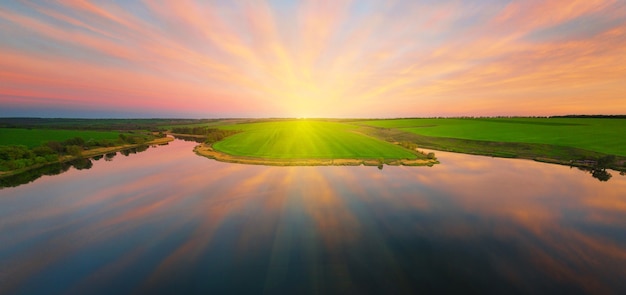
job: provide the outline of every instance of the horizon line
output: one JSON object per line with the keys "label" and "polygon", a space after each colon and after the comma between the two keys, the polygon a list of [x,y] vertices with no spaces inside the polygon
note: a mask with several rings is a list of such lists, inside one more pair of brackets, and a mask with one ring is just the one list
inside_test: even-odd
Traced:
{"label": "horizon line", "polygon": [[167,120],[225,120],[248,119],[275,119],[279,120],[284,119],[294,119],[298,120],[315,119],[328,119],[347,120],[370,119],[380,120],[399,119],[443,119],[448,118],[452,119],[457,118],[546,118],[583,117],[595,118],[626,118],[626,114],[569,114],[565,115],[494,115],[490,116],[478,115],[446,116],[420,116],[398,117],[207,117],[203,118],[183,117],[95,117],[91,118],[85,117],[52,117],[30,116],[0,117],[0,119],[66,119],[89,120],[152,120],[156,119]]}

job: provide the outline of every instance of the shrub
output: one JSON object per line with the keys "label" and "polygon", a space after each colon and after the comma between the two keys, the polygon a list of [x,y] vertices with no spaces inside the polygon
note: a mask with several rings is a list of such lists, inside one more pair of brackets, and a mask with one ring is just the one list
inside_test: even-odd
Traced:
{"label": "shrub", "polygon": [[46,145],[55,152],[60,154],[64,152],[65,151],[65,147],[59,142],[55,141],[48,141]]}
{"label": "shrub", "polygon": [[47,162],[47,159],[41,156],[37,156],[35,159],[35,163],[38,164],[42,164]]}
{"label": "shrub", "polygon": [[221,140],[227,137],[238,133],[242,131],[232,130],[211,129],[206,129],[210,131],[207,134],[207,138],[205,142],[206,143],[211,144]]}
{"label": "shrub", "polygon": [[39,147],[34,147],[32,150],[33,153],[38,156],[43,156],[41,157],[48,155],[55,154],[57,153],[48,146],[37,146]]}
{"label": "shrub", "polygon": [[81,146],[81,147],[85,145],[85,140],[79,137],[75,137],[64,141],[63,144],[65,146],[75,145],[76,146]]}
{"label": "shrub", "polygon": [[33,154],[27,147],[23,146],[0,146],[0,160],[13,160],[25,158],[30,158],[34,155]]}
{"label": "shrub", "polygon": [[56,154],[50,154],[52,155],[47,155],[44,157],[48,162],[52,162],[58,160],[58,155]]}
{"label": "shrub", "polygon": [[71,145],[66,147],[67,153],[73,156],[81,156],[82,154],[82,147],[80,146],[75,145]]}
{"label": "shrub", "polygon": [[418,147],[416,143],[405,141],[401,142],[400,141],[400,145],[405,148],[415,151]]}

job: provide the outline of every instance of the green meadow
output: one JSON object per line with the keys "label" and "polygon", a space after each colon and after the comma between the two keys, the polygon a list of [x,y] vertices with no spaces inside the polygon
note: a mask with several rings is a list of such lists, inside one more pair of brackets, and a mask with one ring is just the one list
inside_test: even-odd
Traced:
{"label": "green meadow", "polygon": [[[605,118],[441,118],[435,119],[334,120],[259,119],[207,119],[203,120],[183,119],[98,120],[76,119],[6,119],[0,123],[13,128],[0,128],[0,146],[19,145],[35,148],[49,141],[61,142],[77,137],[83,138],[85,142],[105,140],[119,141],[120,130],[127,131],[124,141],[132,143],[135,137],[149,136],[144,130],[162,131],[166,128],[171,131],[185,127],[191,130],[206,128],[205,132],[198,136],[216,151],[229,155],[280,160],[303,159],[342,159],[373,160],[426,159],[424,155],[413,151],[414,147],[502,157],[513,157],[565,163],[583,160],[596,160],[609,155],[615,155],[612,166],[616,169],[626,169],[626,119]],[[233,135],[228,132],[206,132],[219,129],[239,131]],[[63,128],[72,126],[81,130],[69,130]]]}
{"label": "green meadow", "polygon": [[341,158],[364,159],[416,159],[416,155],[410,151],[399,146],[355,132],[358,126],[335,122],[306,120],[293,120],[230,125],[219,127],[223,129],[238,130],[243,131],[213,144],[214,149],[231,155],[281,159],[324,159]]}
{"label": "green meadow", "polygon": [[79,137],[83,138],[85,141],[94,140],[105,140],[103,139],[116,140],[119,136],[119,132],[105,131],[93,131],[71,130],[41,129],[4,128],[0,128],[0,145],[23,145],[30,148],[39,146],[49,141],[64,141],[72,138]]}
{"label": "green meadow", "polygon": [[564,147],[570,147],[613,155],[626,156],[626,119],[570,118],[486,118],[464,119],[399,119],[359,121],[354,123],[378,127],[396,129],[420,135],[432,137],[462,139],[493,142],[543,144]]}

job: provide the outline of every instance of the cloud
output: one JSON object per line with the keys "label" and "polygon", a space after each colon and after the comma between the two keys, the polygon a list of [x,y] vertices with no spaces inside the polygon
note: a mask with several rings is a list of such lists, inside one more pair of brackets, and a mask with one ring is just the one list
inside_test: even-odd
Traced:
{"label": "cloud", "polygon": [[[18,3],[0,6],[0,32],[1,76],[0,105],[26,108],[30,106],[74,104],[84,109],[96,108],[104,102],[113,107],[181,114],[221,114],[264,117],[268,116],[327,117],[518,114],[539,115],[582,112],[601,113],[625,113],[624,105],[608,106],[626,94],[626,88],[618,86],[625,81],[626,5],[620,1],[533,1],[463,3],[451,1],[428,3],[409,1],[301,1],[289,4],[262,1],[198,2],[193,1],[120,3],[93,3],[85,1],[63,1],[48,3]],[[583,99],[582,94],[594,96],[594,102]]]}

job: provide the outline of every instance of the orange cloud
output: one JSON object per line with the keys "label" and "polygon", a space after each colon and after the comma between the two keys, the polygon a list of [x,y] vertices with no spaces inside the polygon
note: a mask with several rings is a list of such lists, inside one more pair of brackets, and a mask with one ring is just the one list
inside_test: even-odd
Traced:
{"label": "orange cloud", "polygon": [[[212,4],[192,1],[95,4],[85,1],[63,1],[47,4],[29,3],[0,7],[0,20],[4,25],[1,32],[0,53],[12,56],[1,61],[3,78],[0,105],[29,107],[34,105],[27,99],[20,101],[19,97],[30,97],[52,108],[68,100],[88,110],[106,100],[112,107],[140,109],[147,104],[151,110],[252,116],[375,116],[390,116],[512,114],[538,115],[572,113],[622,113],[626,111],[619,101],[626,93],[622,84],[626,75],[625,56],[626,7],[618,1],[542,1],[536,0],[472,5],[450,1],[428,6],[411,1],[378,2],[356,1],[306,1],[280,5],[264,1]],[[582,98],[581,93],[607,103],[591,103]]]}

